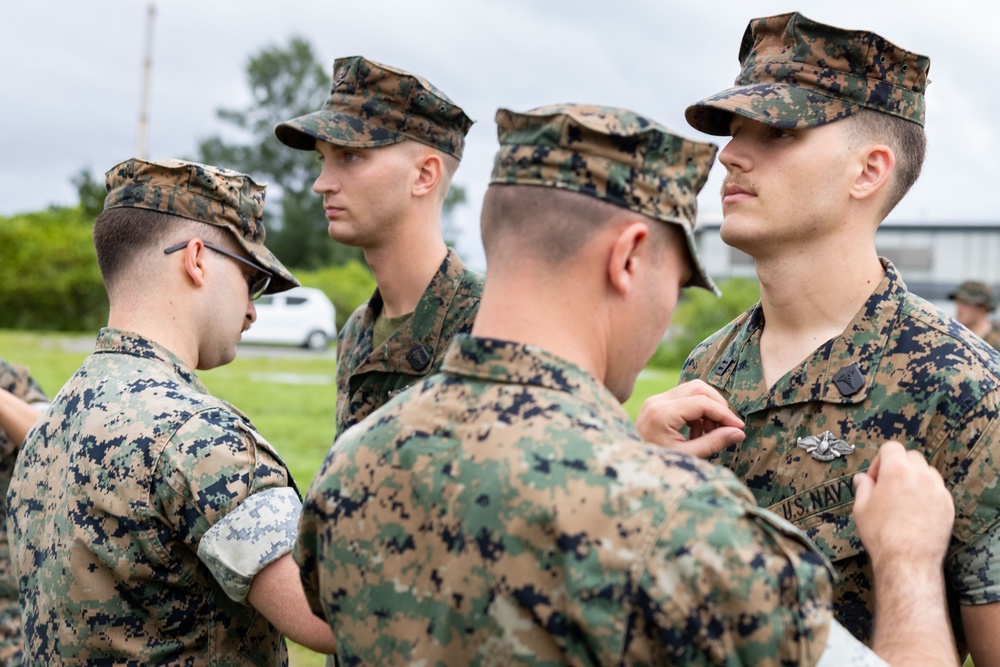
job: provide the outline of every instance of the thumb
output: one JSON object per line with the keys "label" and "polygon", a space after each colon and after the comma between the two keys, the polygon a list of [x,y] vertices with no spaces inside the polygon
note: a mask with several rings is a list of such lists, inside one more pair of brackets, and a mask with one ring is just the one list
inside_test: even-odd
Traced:
{"label": "thumb", "polygon": [[870,498],[875,483],[871,475],[865,472],[854,474],[853,481],[855,489],[855,499],[854,504],[855,508],[864,507]]}

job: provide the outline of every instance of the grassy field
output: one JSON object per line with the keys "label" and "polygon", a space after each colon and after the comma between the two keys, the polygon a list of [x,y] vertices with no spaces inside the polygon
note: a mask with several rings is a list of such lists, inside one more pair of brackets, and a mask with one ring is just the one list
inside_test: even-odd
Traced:
{"label": "grassy field", "polygon": [[[263,354],[262,348],[242,347],[237,359],[227,366],[199,373],[209,390],[243,410],[284,458],[303,494],[335,436],[335,358],[333,352],[311,353],[289,349],[273,354]],[[69,335],[0,330],[0,357],[28,367],[51,398],[93,349],[94,335]],[[675,383],[679,372],[648,369],[639,378],[634,395],[626,404],[626,409],[634,416],[646,396],[662,391]],[[291,645],[291,667],[318,667],[324,664],[324,658],[301,647]]]}

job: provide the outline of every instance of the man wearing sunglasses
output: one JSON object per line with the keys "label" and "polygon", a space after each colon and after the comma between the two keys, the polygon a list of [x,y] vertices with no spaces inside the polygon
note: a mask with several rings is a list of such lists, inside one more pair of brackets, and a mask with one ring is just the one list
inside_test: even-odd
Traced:
{"label": "man wearing sunglasses", "polygon": [[99,332],[95,351],[69,381],[23,445],[8,498],[12,555],[17,573],[28,664],[105,664],[271,665],[288,663],[283,635],[321,652],[333,652],[329,627],[309,612],[291,553],[301,506],[296,486],[280,457],[236,407],[210,395],[195,373],[232,362],[241,333],[255,321],[254,297],[293,288],[298,283],[265,246],[262,217],[265,188],[241,173],[175,160],[153,162],[131,159],[108,171],[106,208],[94,225],[94,245],[110,303],[109,325]]}

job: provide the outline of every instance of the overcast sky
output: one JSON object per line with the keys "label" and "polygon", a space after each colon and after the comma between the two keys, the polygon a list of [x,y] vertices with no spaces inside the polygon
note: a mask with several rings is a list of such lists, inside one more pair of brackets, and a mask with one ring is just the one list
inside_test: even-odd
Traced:
{"label": "overcast sky", "polygon": [[[799,9],[809,18],[847,28],[872,30],[906,49],[931,56],[927,105],[928,158],[921,179],[889,220],[1000,220],[989,192],[1000,183],[1000,134],[998,76],[993,57],[999,11],[991,4],[971,0],[888,2],[865,0],[793,4],[763,0],[711,0],[681,3],[658,0],[388,0],[274,0],[158,0],[156,6],[150,103],[149,158],[194,156],[198,140],[227,130],[215,110],[246,107],[250,100],[244,69],[251,54],[299,35],[310,41],[330,70],[336,56],[360,55],[421,74],[461,105],[476,122],[468,136],[465,158],[454,180],[466,188],[470,200],[455,216],[463,232],[458,249],[475,267],[484,268],[478,234],[478,208],[489,177],[496,140],[494,114],[499,105],[521,110],[556,102],[583,102],[631,108],[692,139],[713,140],[687,126],[682,113],[688,104],[731,85],[738,71],[738,45],[749,19]],[[36,210],[51,204],[75,204],[71,177],[84,167],[100,173],[135,154],[147,0],[36,0],[4,3],[0,24],[0,78],[4,92],[0,112],[0,216]],[[719,217],[719,193],[723,169],[717,164],[699,202],[702,216]]]}

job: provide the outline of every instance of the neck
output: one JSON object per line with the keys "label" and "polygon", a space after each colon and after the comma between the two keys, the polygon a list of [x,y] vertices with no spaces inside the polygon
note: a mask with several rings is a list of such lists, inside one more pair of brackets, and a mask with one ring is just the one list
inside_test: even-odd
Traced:
{"label": "neck", "polygon": [[366,261],[374,276],[383,302],[383,313],[388,317],[399,317],[413,312],[416,306],[447,254],[448,250],[439,231],[439,220],[432,230],[425,226],[413,233],[402,233],[377,247],[365,248],[364,253]]}
{"label": "neck", "polygon": [[884,271],[875,251],[873,237],[869,243],[834,243],[829,240],[821,247],[817,244],[807,248],[797,248],[796,252],[756,260],[756,267],[761,286],[761,306],[766,319],[761,339],[761,353],[765,379],[769,386],[827,341],[841,334],[884,277]]}
{"label": "neck", "polygon": [[539,347],[584,369],[603,382],[606,374],[607,360],[595,343],[602,332],[598,324],[601,320],[591,308],[581,307],[595,300],[578,297],[581,281],[565,280],[553,281],[553,275],[536,275],[529,271],[521,271],[517,275],[493,273],[487,279],[472,333],[477,337],[494,338]]}
{"label": "neck", "polygon": [[167,308],[150,312],[129,306],[130,304],[112,303],[109,314],[108,327],[137,334],[164,347],[180,358],[190,369],[198,369],[199,357],[198,348],[192,336],[189,319],[174,312]]}
{"label": "neck", "polygon": [[990,333],[993,328],[992,321],[988,318],[984,317],[972,326],[970,328],[974,333],[982,338],[984,338]]}

